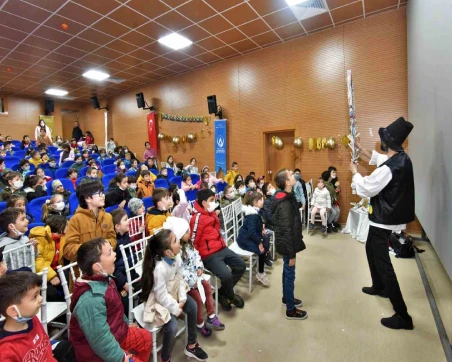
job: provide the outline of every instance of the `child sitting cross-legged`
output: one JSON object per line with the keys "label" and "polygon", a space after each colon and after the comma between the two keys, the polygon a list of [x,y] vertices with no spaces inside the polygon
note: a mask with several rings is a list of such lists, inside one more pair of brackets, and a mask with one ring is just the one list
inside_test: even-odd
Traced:
{"label": "child sitting cross-legged", "polygon": [[[181,255],[183,264],[183,268],[182,272],[184,280],[188,285],[190,289],[188,293],[195,301],[197,305],[197,327],[201,334],[206,337],[210,336],[212,330],[224,330],[225,326],[219,320],[214,311],[214,301],[212,295],[211,287],[209,282],[203,278],[203,271],[204,267],[198,252],[193,246],[190,239],[190,232],[189,223],[184,219],[176,217],[169,217],[162,227],[172,231],[180,241],[181,245]],[[203,315],[203,311],[204,303],[207,313],[207,320],[204,324]]]}
{"label": "child sitting cross-legged", "polygon": [[5,321],[0,323],[0,348],[2,361],[18,361],[51,362],[64,361],[59,356],[67,355],[65,361],[73,361],[72,351],[69,342],[65,341],[61,341],[53,351],[49,338],[37,316],[41,307],[42,298],[40,294],[42,281],[42,277],[34,273],[26,271],[17,271],[2,276],[0,279],[0,314],[5,317]]}
{"label": "child sitting cross-legged", "polygon": [[[248,191],[245,196],[243,208],[244,220],[242,227],[240,228],[237,240],[238,245],[243,249],[254,253],[258,255],[258,272],[256,275],[256,279],[264,286],[269,287],[270,283],[264,269],[264,265],[268,257],[269,243],[266,231],[263,227],[263,222],[259,212],[262,208],[264,202],[263,195],[256,191]],[[272,265],[270,261],[268,265]]]}
{"label": "child sitting cross-legged", "polygon": [[142,298],[146,301],[143,318],[146,323],[152,323],[158,326],[162,326],[164,338],[160,356],[163,362],[170,361],[171,352],[178,329],[176,318],[185,312],[187,320],[188,342],[184,351],[185,355],[194,358],[199,361],[205,361],[208,357],[197,342],[197,304],[187,293],[188,287],[183,278],[182,269],[182,262],[180,254],[180,242],[174,233],[169,230],[162,230],[152,237],[147,244],[143,263],[142,286]]}
{"label": "child sitting cross-legged", "polygon": [[[151,336],[148,330],[138,328],[136,324],[129,325],[121,301],[121,297],[111,276],[115,270],[115,260],[116,254],[109,242],[102,238],[96,238],[81,245],[77,252],[77,262],[82,275],[75,281],[70,309],[72,313],[69,330],[69,338],[74,348],[77,361],[119,361],[148,361],[151,353]],[[131,355],[132,351],[135,355]]]}

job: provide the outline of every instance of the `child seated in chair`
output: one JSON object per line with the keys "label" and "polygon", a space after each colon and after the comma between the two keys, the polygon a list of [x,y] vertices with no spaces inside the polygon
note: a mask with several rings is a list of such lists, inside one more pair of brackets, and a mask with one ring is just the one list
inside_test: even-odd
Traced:
{"label": "child seated in chair", "polygon": [[317,187],[314,192],[312,196],[311,203],[312,208],[311,213],[311,220],[309,224],[309,233],[313,232],[315,228],[314,222],[315,220],[315,216],[319,211],[321,216],[322,224],[322,232],[325,236],[327,232],[327,221],[325,216],[326,212],[331,209],[331,198],[330,193],[324,184],[324,180],[321,178],[318,179]]}
{"label": "child seated in chair", "polygon": [[[34,247],[35,257],[38,252],[36,239],[30,239],[24,235],[28,230],[28,221],[25,213],[22,209],[14,208],[6,208],[0,215],[0,229],[4,231],[7,235],[0,239],[0,248],[5,252],[29,243],[32,245],[26,249],[19,252],[19,257],[13,259],[19,263],[15,267],[20,267],[27,266],[26,264],[31,265],[32,255],[30,247]],[[5,257],[5,261],[7,264],[10,262],[9,257]]]}
{"label": "child seated in chair", "polygon": [[[131,237],[131,242],[133,242],[143,238],[143,230],[145,233],[145,237],[148,237],[150,234],[146,224],[146,220],[144,217],[142,222],[142,219],[138,219],[130,220],[130,226],[132,230],[136,230],[140,231],[140,234],[135,235]],[[142,215],[146,212],[144,204],[142,200],[138,198],[132,198],[128,203],[128,207],[130,211],[131,217],[134,217]]]}
{"label": "child seated in chair", "polygon": [[[116,254],[109,242],[102,238],[96,238],[81,245],[77,252],[77,263],[82,275],[75,281],[70,309],[72,314],[69,330],[69,339],[74,347],[77,361],[129,361],[131,357],[135,361],[148,361],[151,353],[151,336],[149,331],[140,328],[135,324],[130,324],[124,313],[120,295],[113,280],[110,276],[115,272],[115,260]],[[135,355],[131,356],[132,350]]]}
{"label": "child seated in chair", "polygon": [[8,184],[2,191],[0,196],[2,201],[7,201],[8,198],[12,195],[18,195],[26,197],[27,193],[23,190],[23,185],[22,176],[20,173],[16,172],[10,172],[5,176],[5,180]]}
{"label": "child seated in chair", "polygon": [[166,220],[171,214],[170,209],[172,206],[172,200],[168,190],[163,188],[156,188],[152,196],[153,203],[155,206],[149,208],[146,217],[146,221],[147,227],[151,234],[153,234],[155,229],[161,228]]}

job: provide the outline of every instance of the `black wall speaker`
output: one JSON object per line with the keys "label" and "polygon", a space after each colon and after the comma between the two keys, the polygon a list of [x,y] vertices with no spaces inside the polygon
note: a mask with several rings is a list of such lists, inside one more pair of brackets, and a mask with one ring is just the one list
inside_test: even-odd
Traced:
{"label": "black wall speaker", "polygon": [[209,114],[213,114],[217,113],[217,108],[216,95],[212,95],[207,97],[208,108]]}
{"label": "black wall speaker", "polygon": [[45,115],[49,115],[50,113],[54,112],[54,101],[52,100],[46,100],[45,103]]}
{"label": "black wall speaker", "polygon": [[92,98],[91,96],[91,102],[94,109],[98,109],[100,108],[100,104],[98,99],[97,96],[93,96]]}
{"label": "black wall speaker", "polygon": [[138,108],[144,108],[145,106],[145,102],[144,97],[142,91],[141,93],[137,93],[136,95],[136,99]]}

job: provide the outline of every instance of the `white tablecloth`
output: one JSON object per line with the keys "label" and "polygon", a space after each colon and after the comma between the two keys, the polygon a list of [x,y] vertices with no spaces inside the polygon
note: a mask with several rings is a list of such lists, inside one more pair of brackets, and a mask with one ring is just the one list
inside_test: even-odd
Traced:
{"label": "white tablecloth", "polygon": [[367,238],[369,230],[369,222],[367,209],[362,208],[354,209],[356,208],[350,209],[346,225],[342,232],[342,233],[349,234],[355,239],[363,243],[367,242]]}

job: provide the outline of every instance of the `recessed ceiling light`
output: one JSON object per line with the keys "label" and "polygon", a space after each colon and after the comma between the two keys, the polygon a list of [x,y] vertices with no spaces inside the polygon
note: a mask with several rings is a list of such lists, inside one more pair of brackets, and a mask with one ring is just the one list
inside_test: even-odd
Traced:
{"label": "recessed ceiling light", "polygon": [[56,89],[48,89],[48,90],[44,92],[49,95],[60,96],[64,96],[68,94],[68,92],[64,90]]}
{"label": "recessed ceiling light", "polygon": [[311,1],[309,0],[285,0],[286,2],[289,6],[293,6],[306,2]]}
{"label": "recessed ceiling light", "polygon": [[172,34],[166,36],[159,39],[158,38],[158,42],[171,48],[175,50],[181,49],[186,47],[192,44],[193,42],[183,36],[180,35],[176,33],[172,33]]}
{"label": "recessed ceiling light", "polygon": [[83,74],[84,77],[95,80],[100,81],[104,80],[110,77],[110,75],[104,72],[99,71],[95,70],[89,70]]}

